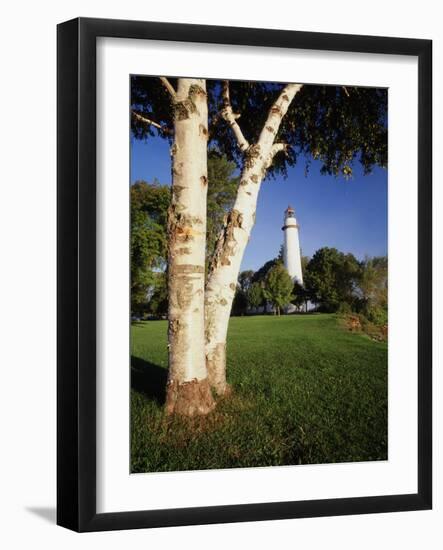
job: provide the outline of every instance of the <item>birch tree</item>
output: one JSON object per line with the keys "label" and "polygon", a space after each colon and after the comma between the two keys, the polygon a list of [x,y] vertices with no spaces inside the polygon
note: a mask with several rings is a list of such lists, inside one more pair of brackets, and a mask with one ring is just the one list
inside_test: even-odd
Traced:
{"label": "birch tree", "polygon": [[224,395],[227,389],[226,378],[226,341],[229,318],[243,255],[255,222],[256,205],[260,187],[268,169],[277,153],[285,150],[287,144],[275,142],[275,137],[278,133],[281,121],[285,115],[291,102],[302,87],[300,84],[289,84],[285,86],[269,110],[267,118],[256,143],[250,144],[243,134],[237,120],[239,116],[233,110],[230,99],[229,82],[223,81],[223,107],[222,116],[228,122],[236,139],[238,147],[245,157],[235,204],[227,219],[218,241],[215,254],[209,271],[205,297],[206,345],[207,366],[210,383],[219,395]]}
{"label": "birch tree", "polygon": [[[160,87],[150,77],[132,77],[133,135],[137,138],[156,132],[162,137],[175,140],[173,148],[173,205],[170,228],[170,313],[169,348],[170,369],[167,406],[168,411],[184,414],[204,413],[212,409],[213,403],[208,390],[209,384],[220,395],[227,393],[226,372],[226,339],[228,324],[242,258],[254,224],[258,195],[264,178],[279,173],[286,175],[288,166],[294,165],[300,157],[305,159],[307,174],[312,158],[320,162],[322,173],[351,177],[353,161],[358,159],[367,173],[373,165],[387,165],[386,90],[378,89],[251,82],[206,81],[206,90],[203,82],[177,78],[177,93],[171,84]],[[234,206],[228,213],[218,238],[216,248],[209,267],[205,291],[204,351],[206,366],[202,366],[201,339],[202,321],[200,315],[202,293],[201,253],[202,249],[201,234],[206,224],[204,206],[205,193],[203,155],[204,130],[197,137],[197,130],[207,129],[206,135],[220,152],[236,162],[241,174]],[[169,118],[171,112],[164,95],[167,88],[172,100],[174,116],[172,124]],[[203,120],[205,99],[209,110],[209,124]],[[183,284],[187,285],[184,302],[181,295]],[[190,320],[195,324],[196,332],[190,330]]]}
{"label": "birch tree", "polygon": [[[172,175],[172,193],[167,225],[168,245],[168,336],[169,366],[166,397],[166,412],[189,416],[208,413],[213,407],[214,403],[207,375],[204,345],[204,297],[205,275],[207,174],[208,107],[205,79],[177,78],[176,89],[167,78],[161,76],[160,81],[169,95],[169,103],[172,109],[172,125],[163,125],[151,116],[134,111],[133,116],[136,122],[155,128],[165,134],[173,134],[171,153]],[[164,102],[156,101],[161,114]],[[154,95],[162,92],[154,89]]]}
{"label": "birch tree", "polygon": [[172,148],[172,197],[168,220],[168,293],[169,297],[168,320],[169,369],[168,374],[166,408],[168,413],[176,412],[184,415],[205,414],[213,408],[214,404],[208,380],[204,348],[204,297],[205,275],[206,224],[208,111],[205,80],[201,79],[178,78],[177,91],[170,89],[174,107],[174,142]]}
{"label": "birch tree", "polygon": [[[220,234],[216,251],[209,272],[206,288],[206,351],[208,375],[211,385],[219,395],[224,395],[229,389],[226,380],[226,341],[229,318],[242,259],[255,222],[257,201],[261,185],[269,170],[286,172],[286,166],[295,163],[297,152],[307,157],[306,172],[312,158],[322,161],[322,172],[337,175],[341,174],[348,178],[352,176],[352,164],[358,153],[365,172],[369,172],[374,164],[385,165],[387,156],[386,121],[386,93],[382,90],[369,91],[354,89],[350,92],[346,87],[307,87],[294,83],[284,85],[266,112],[264,121],[258,133],[256,125],[257,113],[237,112],[232,107],[229,81],[224,81],[222,87],[222,117],[230,129],[235,142],[237,154],[232,155],[240,159],[241,175],[236,201]],[[257,98],[243,89],[240,93],[244,99],[237,103],[246,109],[257,104]],[[257,140],[250,142],[237,121],[245,119],[250,132],[258,134]],[[267,87],[259,89],[263,106],[269,102]],[[297,105],[297,97],[306,91],[301,102]],[[232,142],[228,141],[228,150],[232,151]],[[288,111],[295,105],[288,117]],[[276,157],[280,159],[275,166]]]}

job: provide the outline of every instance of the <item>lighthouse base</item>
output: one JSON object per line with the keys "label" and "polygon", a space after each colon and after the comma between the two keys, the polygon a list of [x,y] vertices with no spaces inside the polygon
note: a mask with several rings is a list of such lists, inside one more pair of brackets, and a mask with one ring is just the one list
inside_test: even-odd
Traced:
{"label": "lighthouse base", "polygon": [[300,311],[300,309],[296,306],[293,304],[288,304],[288,305],[284,307],[284,312],[287,314],[294,313]]}

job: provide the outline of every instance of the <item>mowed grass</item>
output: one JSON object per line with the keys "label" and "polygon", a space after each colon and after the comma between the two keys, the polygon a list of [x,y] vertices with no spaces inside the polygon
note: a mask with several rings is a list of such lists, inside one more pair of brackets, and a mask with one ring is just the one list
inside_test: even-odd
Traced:
{"label": "mowed grass", "polygon": [[186,419],[166,417],[163,411],[167,366],[167,321],[138,322],[132,327],[131,408],[131,468],[133,472],[150,472],[222,468],[383,460],[387,459],[387,344],[373,341],[363,334],[352,333],[346,330],[335,315],[314,314],[276,317],[268,316],[231,318],[228,339],[228,380],[233,388],[232,396],[219,402],[214,412],[204,418]]}

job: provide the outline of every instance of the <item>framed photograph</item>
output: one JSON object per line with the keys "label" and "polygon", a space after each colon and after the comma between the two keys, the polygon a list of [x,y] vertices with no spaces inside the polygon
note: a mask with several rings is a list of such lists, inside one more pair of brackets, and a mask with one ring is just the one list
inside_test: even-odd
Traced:
{"label": "framed photograph", "polygon": [[58,25],[58,473],[57,523],[78,532],[431,509],[432,503],[432,424],[431,167],[432,43],[428,40],[81,18]]}

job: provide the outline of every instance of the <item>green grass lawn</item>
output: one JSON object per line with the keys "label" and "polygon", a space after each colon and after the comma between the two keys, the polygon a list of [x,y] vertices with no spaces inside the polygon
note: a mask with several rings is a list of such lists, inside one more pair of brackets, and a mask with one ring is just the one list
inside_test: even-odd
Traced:
{"label": "green grass lawn", "polygon": [[387,344],[373,341],[365,335],[347,331],[335,315],[315,314],[276,317],[268,316],[231,318],[228,339],[228,379],[234,390],[232,396],[219,402],[215,411],[206,417],[193,419],[167,418],[163,412],[167,365],[167,321],[140,322],[132,326],[132,394],[131,417],[132,427],[131,472],[144,472],[362,461],[387,459]]}

